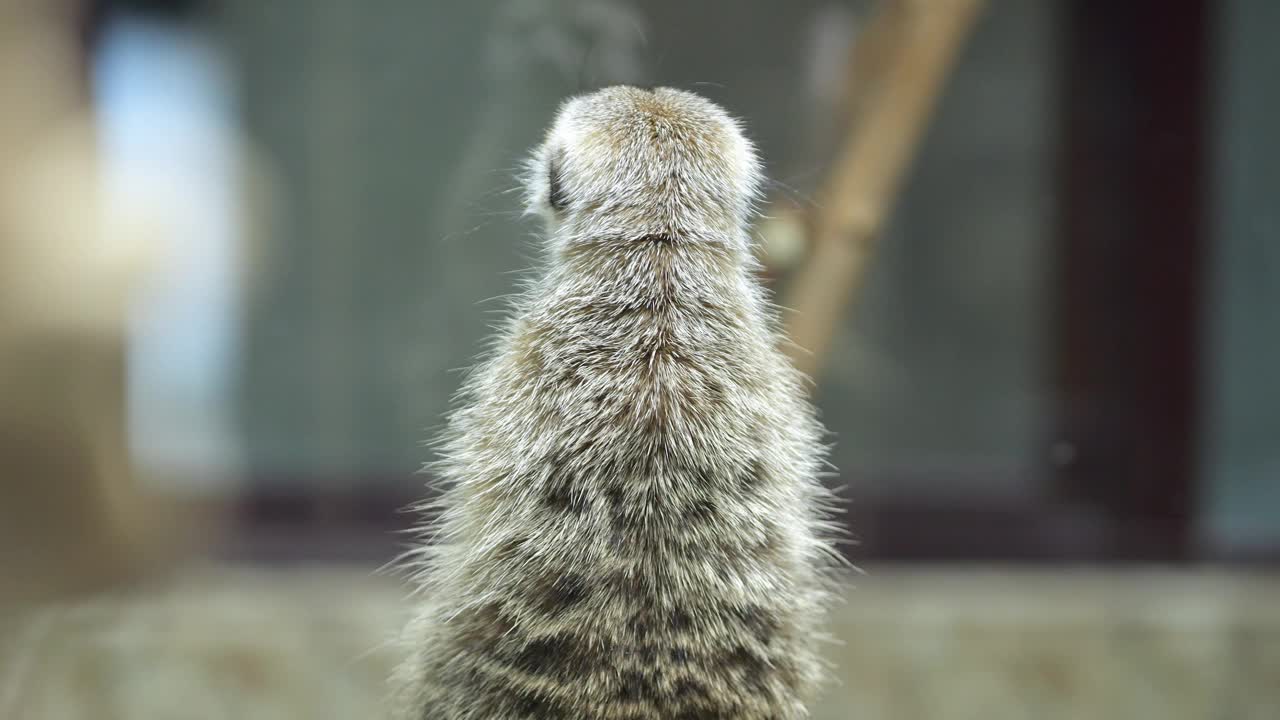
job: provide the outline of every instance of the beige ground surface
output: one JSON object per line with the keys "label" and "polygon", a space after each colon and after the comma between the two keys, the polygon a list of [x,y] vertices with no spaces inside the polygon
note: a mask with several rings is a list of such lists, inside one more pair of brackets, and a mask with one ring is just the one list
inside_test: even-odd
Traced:
{"label": "beige ground surface", "polygon": [[[830,651],[838,680],[815,713],[818,720],[1139,719],[1274,720],[1280,717],[1280,579],[1224,573],[1102,572],[1014,573],[987,570],[903,571],[884,568],[860,578],[832,624],[839,641]],[[386,675],[400,653],[391,641],[408,608],[403,587],[366,569],[334,568],[282,571],[218,568],[195,572],[150,590],[41,610],[23,618],[8,617],[0,650],[0,718],[28,720],[342,719],[382,717]]]}

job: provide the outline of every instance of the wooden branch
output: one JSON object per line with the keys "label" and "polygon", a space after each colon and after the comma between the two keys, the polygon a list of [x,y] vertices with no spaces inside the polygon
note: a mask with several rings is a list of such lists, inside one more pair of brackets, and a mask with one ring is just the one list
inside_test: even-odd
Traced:
{"label": "wooden branch", "polygon": [[865,117],[867,107],[875,100],[889,71],[890,63],[896,59],[895,50],[901,46],[907,24],[907,4],[894,0],[884,0],[861,29],[856,32],[848,56],[847,64],[844,72],[845,82],[838,110],[841,120],[846,126],[845,136],[850,135],[861,118]]}
{"label": "wooden branch", "polygon": [[[860,41],[862,57],[872,57],[877,65],[882,54],[887,54],[881,79],[872,83],[863,72],[850,72],[850,104],[863,109],[851,118],[848,132],[824,188],[819,192],[810,257],[794,279],[785,305],[794,311],[789,329],[790,344],[786,349],[796,366],[811,377],[819,374],[848,302],[861,283],[875,241],[892,207],[895,196],[958,51],[986,0],[887,0],[871,26],[877,33]],[[875,93],[868,103],[855,96],[874,88]],[[855,45],[854,62],[861,56]]]}

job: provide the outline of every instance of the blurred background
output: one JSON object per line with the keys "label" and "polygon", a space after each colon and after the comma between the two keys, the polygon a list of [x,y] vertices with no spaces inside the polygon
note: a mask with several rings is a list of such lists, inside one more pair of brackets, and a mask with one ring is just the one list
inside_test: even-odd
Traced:
{"label": "blurred background", "polygon": [[1280,177],[1279,4],[1268,0],[701,0],[383,0],[0,0],[0,623],[0,718],[379,718],[409,598],[398,576],[378,570],[403,550],[428,478],[418,473],[451,397],[523,274],[538,263],[537,223],[522,216],[515,172],[565,96],[614,83],[666,84],[702,93],[744,120],[772,178],[757,233],[762,261],[832,437],[853,561],[865,570],[833,619],[835,677],[816,718],[1280,718]]}

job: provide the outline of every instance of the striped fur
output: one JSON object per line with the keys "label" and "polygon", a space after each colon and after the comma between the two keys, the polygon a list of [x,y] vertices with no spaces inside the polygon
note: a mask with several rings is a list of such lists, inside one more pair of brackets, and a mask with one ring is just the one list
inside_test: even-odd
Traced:
{"label": "striped fur", "polygon": [[502,720],[531,717],[600,720],[788,720],[807,717],[805,705],[821,673],[817,650],[831,557],[819,470],[821,433],[798,376],[780,353],[775,315],[755,275],[747,226],[761,177],[754,151],[734,120],[713,104],[686,91],[616,87],[569,100],[528,167],[529,206],[548,221],[547,269],[519,298],[491,356],[468,378],[444,439],[437,470],[444,492],[420,556],[421,582],[430,599],[406,632],[412,655],[398,676],[400,717],[416,720]]}

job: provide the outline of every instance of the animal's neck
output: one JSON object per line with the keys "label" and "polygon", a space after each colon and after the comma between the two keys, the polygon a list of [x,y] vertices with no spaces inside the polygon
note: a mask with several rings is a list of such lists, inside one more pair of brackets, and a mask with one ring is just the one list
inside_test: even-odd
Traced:
{"label": "animal's neck", "polygon": [[733,236],[699,237],[675,234],[650,234],[631,238],[603,237],[571,240],[561,246],[559,269],[551,281],[569,296],[609,306],[662,313],[680,308],[714,303],[737,304],[750,302],[745,280],[751,269],[751,258]]}

